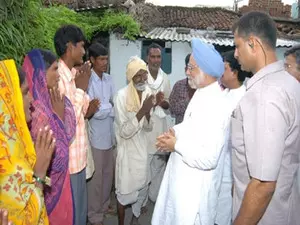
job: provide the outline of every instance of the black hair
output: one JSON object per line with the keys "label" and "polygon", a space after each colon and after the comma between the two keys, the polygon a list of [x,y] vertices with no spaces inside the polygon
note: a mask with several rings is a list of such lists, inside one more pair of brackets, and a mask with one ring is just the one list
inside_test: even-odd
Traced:
{"label": "black hair", "polygon": [[158,49],[162,50],[162,48],[159,44],[155,43],[153,43],[149,45],[147,49],[147,53],[146,51],[147,55],[149,55],[151,49]]}
{"label": "black hair", "polygon": [[70,42],[74,45],[75,45],[79,42],[83,41],[86,42],[85,36],[80,28],[74,25],[67,25],[60,27],[56,32],[54,38],[54,43],[57,55],[60,57],[66,53],[67,48],[67,44]]}
{"label": "black hair", "polygon": [[228,51],[223,54],[223,61],[229,63],[229,65],[232,71],[237,71],[238,75],[237,76],[238,80],[240,83],[244,82],[246,77],[251,77],[252,75],[252,73],[241,70],[241,67],[239,63],[235,57],[234,56],[234,51]]}
{"label": "black hair", "polygon": [[107,48],[106,48],[101,44],[97,42],[96,42],[91,45],[90,46],[88,50],[89,52],[89,57],[97,58],[99,56],[106,56],[108,55],[108,51]]}
{"label": "black hair", "polygon": [[273,49],[276,49],[277,31],[276,24],[272,18],[267,14],[262,12],[253,11],[248,13],[244,15],[234,24],[232,28],[233,32],[237,32],[240,37],[247,38],[251,35],[257,36],[259,38],[269,47]]}
{"label": "black hair", "polygon": [[50,51],[49,50],[45,50],[41,49],[39,50],[44,60],[46,67],[45,69],[47,70],[57,59],[56,55]]}
{"label": "black hair", "polygon": [[18,66],[17,69],[18,74],[19,78],[19,84],[20,86],[25,82],[26,74],[22,68],[23,67]]}
{"label": "black hair", "polygon": [[191,53],[189,53],[185,58],[185,66],[187,67],[190,60]]}
{"label": "black hair", "polygon": [[299,67],[300,65],[300,45],[297,45],[288,50],[284,53],[284,57],[286,57],[290,55],[292,55],[296,58],[296,62]]}

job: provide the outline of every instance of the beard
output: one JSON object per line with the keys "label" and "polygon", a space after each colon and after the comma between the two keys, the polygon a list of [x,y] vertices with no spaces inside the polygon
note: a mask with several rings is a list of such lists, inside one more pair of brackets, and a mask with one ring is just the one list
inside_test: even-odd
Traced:
{"label": "beard", "polygon": [[198,74],[194,77],[188,76],[188,82],[191,88],[194,89],[200,88],[203,83],[204,79],[204,75],[201,73]]}
{"label": "beard", "polygon": [[192,79],[192,78],[188,76],[188,85],[189,85],[191,89],[197,89],[197,87],[195,83]]}
{"label": "beard", "polygon": [[138,91],[144,91],[146,89],[146,85],[148,84],[144,83],[136,83],[138,84],[134,84],[135,89]]}

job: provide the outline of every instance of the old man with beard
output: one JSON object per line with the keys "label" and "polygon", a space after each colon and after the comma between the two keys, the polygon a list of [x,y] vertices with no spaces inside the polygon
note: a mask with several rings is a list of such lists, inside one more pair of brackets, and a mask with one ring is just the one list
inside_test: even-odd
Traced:
{"label": "old man with beard", "polygon": [[211,225],[215,223],[218,193],[219,193],[224,159],[224,152],[222,152],[226,134],[229,126],[230,112],[226,98],[217,80],[224,74],[224,66],[222,58],[213,46],[201,42],[200,39],[192,39],[192,54],[189,62],[187,75],[192,79],[197,89],[186,110],[183,122],[177,125],[167,133],[162,135],[157,138],[157,145],[160,150],[172,152],[163,179],[154,211],[152,222],[153,225],[191,225],[197,224],[206,225]]}
{"label": "old man with beard", "polygon": [[150,117],[150,112],[154,105],[154,97],[146,85],[148,77],[147,66],[145,62],[136,56],[131,58],[128,63],[126,73],[128,84],[125,88],[119,90],[115,98],[115,133],[117,141],[117,153],[115,177],[116,194],[118,203],[118,211],[119,225],[124,225],[125,209],[125,205],[131,205],[133,214],[131,225],[138,224],[138,219],[141,213],[141,208],[146,205],[148,194],[148,187],[150,180],[150,172],[147,147],[147,138],[146,133],[151,131],[153,127],[153,123]]}

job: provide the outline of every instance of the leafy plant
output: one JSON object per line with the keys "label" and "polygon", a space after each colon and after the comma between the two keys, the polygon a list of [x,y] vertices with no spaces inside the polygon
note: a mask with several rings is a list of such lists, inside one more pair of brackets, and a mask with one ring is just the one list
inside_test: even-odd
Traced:
{"label": "leafy plant", "polygon": [[120,28],[124,32],[123,37],[126,38],[130,40],[134,40],[136,37],[136,35],[140,34],[140,26],[130,15],[120,12],[114,13],[116,12],[111,11],[107,11],[101,19],[99,23],[98,28],[100,31],[113,31],[118,28]]}
{"label": "leafy plant", "polygon": [[1,22],[0,27],[0,46],[3,46],[0,50],[0,59],[11,58],[15,59],[19,63],[21,63],[23,58],[26,53],[33,48],[38,48],[49,49],[54,51],[53,38],[56,31],[60,26],[68,24],[74,24],[80,27],[84,32],[88,39],[91,39],[93,35],[98,31],[114,31],[119,28],[123,31],[123,37],[132,40],[140,33],[140,27],[131,16],[122,12],[116,12],[109,10],[106,12],[98,12],[94,13],[90,12],[82,13],[78,13],[63,6],[52,6],[47,8],[43,6],[40,0],[5,0],[5,4],[1,4],[3,0],[0,0],[0,18]]}

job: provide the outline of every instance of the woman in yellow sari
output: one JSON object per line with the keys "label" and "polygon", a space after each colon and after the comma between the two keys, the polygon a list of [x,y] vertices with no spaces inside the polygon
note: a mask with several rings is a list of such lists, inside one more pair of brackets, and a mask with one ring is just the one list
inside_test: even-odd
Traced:
{"label": "woman in yellow sari", "polygon": [[0,209],[6,209],[9,213],[9,221],[11,221],[16,225],[45,225],[49,224],[44,202],[42,191],[46,174],[52,155],[55,143],[52,137],[52,132],[46,128],[41,129],[39,137],[34,146],[26,122],[30,122],[30,110],[29,110],[31,98],[28,93],[28,85],[26,84],[25,77],[20,76],[20,80],[15,64],[13,60],[0,61]]}

